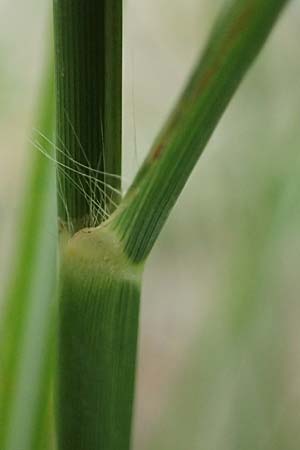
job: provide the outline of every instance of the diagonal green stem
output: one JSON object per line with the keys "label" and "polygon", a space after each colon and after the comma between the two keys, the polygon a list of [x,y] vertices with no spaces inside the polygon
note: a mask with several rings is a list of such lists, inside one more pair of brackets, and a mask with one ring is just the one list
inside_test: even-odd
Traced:
{"label": "diagonal green stem", "polygon": [[195,70],[174,111],[156,140],[150,152],[123,201],[111,220],[111,225],[119,234],[129,258],[137,263],[144,261],[151,250],[169,214],[182,190],[190,174],[229,102],[246,72],[264,44],[277,18],[288,0],[233,0],[222,12],[209,39],[206,49]]}
{"label": "diagonal green stem", "polygon": [[99,224],[113,209],[119,198],[121,167],[121,122],[122,100],[122,0],[54,0],[54,11],[56,54],[57,112],[57,158],[58,162],[59,214],[62,221],[67,224],[70,232],[76,231],[82,227]]}

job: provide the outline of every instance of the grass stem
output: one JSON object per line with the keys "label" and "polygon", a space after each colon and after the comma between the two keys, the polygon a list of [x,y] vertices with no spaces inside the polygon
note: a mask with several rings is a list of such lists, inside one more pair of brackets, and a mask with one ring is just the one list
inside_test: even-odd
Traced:
{"label": "grass stem", "polygon": [[143,164],[125,198],[113,217],[111,225],[119,234],[129,258],[136,263],[143,262],[151,250],[163,226],[197,161],[241,81],[265,42],[277,18],[288,0],[231,0],[225,7],[218,18],[202,56],[199,60],[189,81],[173,112],[157,138],[148,156]]}

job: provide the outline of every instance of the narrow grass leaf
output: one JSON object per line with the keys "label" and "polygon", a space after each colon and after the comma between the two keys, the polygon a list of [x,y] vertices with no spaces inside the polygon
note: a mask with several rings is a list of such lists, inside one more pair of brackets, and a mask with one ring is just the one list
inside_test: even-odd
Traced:
{"label": "narrow grass leaf", "polygon": [[[48,161],[31,147],[29,157],[33,159],[22,207],[22,214],[19,220],[15,261],[11,274],[11,282],[5,301],[6,309],[1,327],[1,383],[0,390],[1,398],[0,447],[4,450],[39,450],[44,439],[48,412],[48,404],[50,389],[50,375],[53,317],[56,277],[56,242],[54,176]],[[46,71],[42,89],[38,115],[37,128],[44,134],[52,138],[54,119],[54,101],[52,63]],[[51,151],[49,144],[46,149]]]}
{"label": "narrow grass leaf", "polygon": [[231,0],[224,6],[212,32],[203,55],[200,59],[175,109],[156,140],[153,147],[137,175],[131,187],[111,221],[111,225],[119,234],[130,259],[137,263],[145,260],[152,248],[167,218],[205,146],[217,125],[226,107],[233,96],[241,81],[265,42],[277,18],[288,0]]}

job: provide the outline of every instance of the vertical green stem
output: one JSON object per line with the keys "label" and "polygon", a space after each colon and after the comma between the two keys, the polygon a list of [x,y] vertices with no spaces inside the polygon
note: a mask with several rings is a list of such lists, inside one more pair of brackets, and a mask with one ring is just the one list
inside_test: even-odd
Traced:
{"label": "vertical green stem", "polygon": [[57,144],[59,204],[59,215],[63,225],[72,236],[62,245],[60,275],[60,297],[58,327],[57,425],[59,450],[129,450],[130,446],[139,309],[141,267],[130,264],[117,237],[104,225],[95,228],[111,214],[119,200],[121,165],[122,24],[122,0],[54,0],[55,38],[56,42],[57,118]]}
{"label": "vertical green stem", "polygon": [[56,54],[57,112],[57,145],[59,204],[59,217],[67,226],[71,233],[83,227],[97,225],[111,213],[119,198],[121,167],[122,51],[122,0],[54,0],[54,11]]}
{"label": "vertical green stem", "polygon": [[116,236],[104,227],[80,231],[69,241],[64,251],[61,272],[61,297],[59,321],[59,347],[58,424],[59,450],[130,450],[132,416],[134,393],[140,295],[140,283],[142,267],[132,266],[125,256]]}

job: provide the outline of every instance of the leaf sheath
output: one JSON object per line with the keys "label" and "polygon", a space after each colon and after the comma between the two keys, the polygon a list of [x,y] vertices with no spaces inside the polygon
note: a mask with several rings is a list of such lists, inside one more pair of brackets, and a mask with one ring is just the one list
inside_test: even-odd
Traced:
{"label": "leaf sheath", "polygon": [[83,231],[76,234],[69,242],[64,253],[61,277],[61,293],[59,313],[59,349],[58,426],[59,450],[129,450],[133,402],[140,294],[140,270],[130,264],[124,256],[118,242],[111,233],[100,227],[89,232]]}

